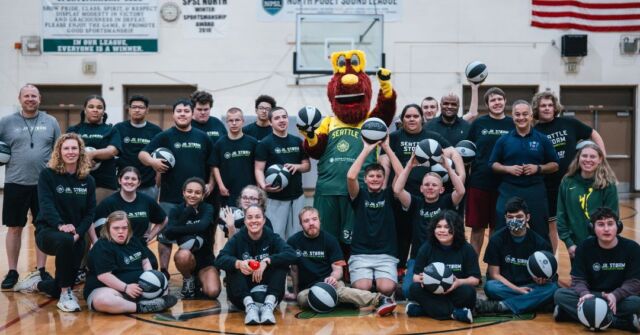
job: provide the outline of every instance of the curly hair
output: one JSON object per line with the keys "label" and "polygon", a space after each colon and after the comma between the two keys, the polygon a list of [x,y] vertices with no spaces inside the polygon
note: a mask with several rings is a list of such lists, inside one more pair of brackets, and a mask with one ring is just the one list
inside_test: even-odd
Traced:
{"label": "curly hair", "polygon": [[427,243],[429,243],[433,246],[441,244],[436,237],[435,230],[439,222],[443,220],[448,224],[449,231],[453,236],[453,241],[452,246],[455,250],[461,248],[466,242],[464,231],[463,220],[454,210],[443,210],[433,217],[427,227]]}
{"label": "curly hair", "polygon": [[580,156],[583,150],[587,148],[595,150],[601,160],[601,162],[596,168],[593,185],[592,186],[596,189],[603,189],[612,184],[617,184],[617,179],[615,173],[609,164],[601,148],[594,143],[588,143],[578,150],[574,158],[569,165],[565,177],[570,177],[582,172],[579,163]]}
{"label": "curly hair", "polygon": [[554,117],[558,117],[563,109],[563,107],[560,103],[558,98],[553,92],[549,91],[542,91],[544,92],[539,92],[533,96],[531,104],[533,112],[533,116],[535,120],[538,120],[539,114],[539,106],[542,99],[546,99],[551,100],[554,106]]}
{"label": "curly hair", "polygon": [[91,164],[88,158],[85,154],[85,144],[81,137],[75,133],[67,133],[60,136],[55,142],[51,157],[48,163],[48,167],[58,174],[63,174],[67,173],[64,162],[62,158],[62,152],[61,154],[62,144],[67,140],[74,140],[78,143],[79,149],[79,155],[75,174],[80,179],[85,179],[90,174]]}

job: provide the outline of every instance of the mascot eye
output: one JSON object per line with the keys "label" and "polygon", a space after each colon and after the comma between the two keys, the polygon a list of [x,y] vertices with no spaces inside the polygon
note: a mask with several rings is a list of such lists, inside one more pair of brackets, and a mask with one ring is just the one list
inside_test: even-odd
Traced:
{"label": "mascot eye", "polygon": [[342,67],[346,66],[346,59],[344,55],[343,55],[339,56],[339,57],[337,61],[337,65],[338,67]]}
{"label": "mascot eye", "polygon": [[350,60],[351,66],[355,67],[359,65],[360,64],[360,60],[358,56],[356,55],[352,55]]}

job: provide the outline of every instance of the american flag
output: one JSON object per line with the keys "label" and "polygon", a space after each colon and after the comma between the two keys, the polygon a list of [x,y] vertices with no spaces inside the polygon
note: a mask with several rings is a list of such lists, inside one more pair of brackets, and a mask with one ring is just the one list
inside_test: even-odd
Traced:
{"label": "american flag", "polygon": [[621,32],[640,31],[640,0],[582,0],[578,1],[568,0],[532,0],[532,18],[531,25],[535,27],[550,29],[572,29],[596,32]]}

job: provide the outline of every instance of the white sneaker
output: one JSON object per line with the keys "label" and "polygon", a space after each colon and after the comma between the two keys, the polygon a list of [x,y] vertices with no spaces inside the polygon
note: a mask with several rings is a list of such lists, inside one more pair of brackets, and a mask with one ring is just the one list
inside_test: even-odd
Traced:
{"label": "white sneaker", "polygon": [[73,291],[69,288],[66,292],[62,293],[56,306],[61,310],[65,312],[78,312],[81,310],[77,299],[73,293]]}
{"label": "white sneaker", "polygon": [[256,325],[260,324],[260,319],[259,310],[258,306],[254,303],[252,303],[247,305],[245,309],[245,314],[246,312],[244,323],[245,321],[245,325]]}
{"label": "white sneaker", "polygon": [[38,292],[37,285],[41,280],[40,272],[37,270],[30,273],[24,278],[17,283],[13,288],[14,292],[31,293]]}
{"label": "white sneaker", "polygon": [[276,321],[274,313],[275,306],[270,303],[266,303],[261,306],[259,310],[260,314],[260,324],[267,325],[275,325]]}

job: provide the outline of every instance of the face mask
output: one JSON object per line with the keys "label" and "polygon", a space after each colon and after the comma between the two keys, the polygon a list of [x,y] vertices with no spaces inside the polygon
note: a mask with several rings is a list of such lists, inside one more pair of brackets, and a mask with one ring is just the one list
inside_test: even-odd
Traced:
{"label": "face mask", "polygon": [[513,218],[515,219],[508,219],[506,222],[508,229],[516,233],[521,231],[521,230],[525,228],[526,221],[523,219],[517,219]]}

